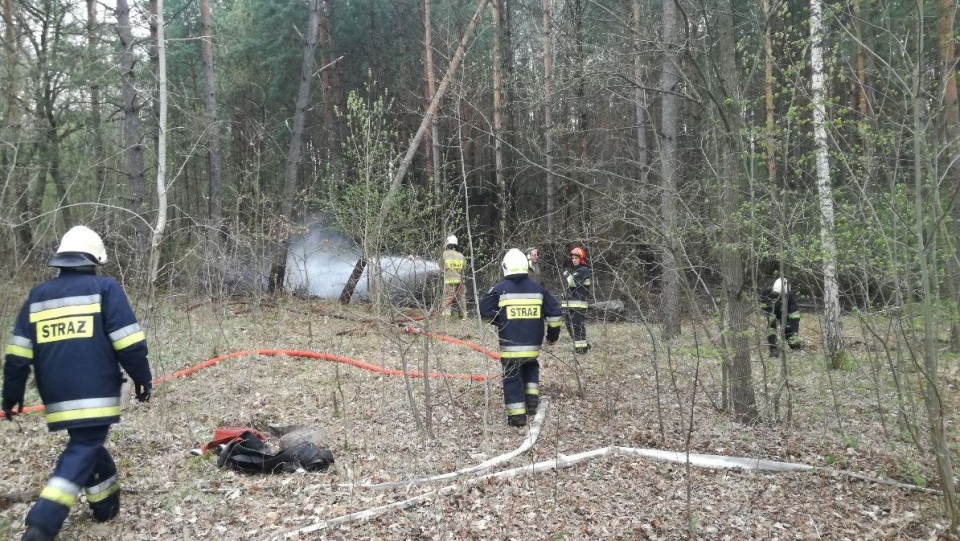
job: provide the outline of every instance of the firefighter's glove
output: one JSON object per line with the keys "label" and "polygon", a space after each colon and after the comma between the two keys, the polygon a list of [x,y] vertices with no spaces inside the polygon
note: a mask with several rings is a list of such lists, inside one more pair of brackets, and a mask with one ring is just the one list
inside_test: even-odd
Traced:
{"label": "firefighter's glove", "polygon": [[549,345],[554,345],[558,341],[560,332],[560,327],[551,327],[547,329],[546,338],[546,343]]}
{"label": "firefighter's glove", "polygon": [[[4,398],[2,402],[2,409],[5,416],[12,423],[14,415],[22,413],[24,406],[23,399],[14,399]],[[18,407],[15,413],[14,407]]]}
{"label": "firefighter's glove", "polygon": [[137,401],[142,402],[147,402],[150,400],[152,388],[152,382],[147,382],[144,384],[135,383],[135,397]]}

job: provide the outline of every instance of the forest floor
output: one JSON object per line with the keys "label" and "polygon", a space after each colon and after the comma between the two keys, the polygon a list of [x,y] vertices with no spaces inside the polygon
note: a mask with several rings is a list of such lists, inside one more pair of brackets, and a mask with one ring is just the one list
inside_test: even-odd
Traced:
{"label": "forest floor", "polygon": [[[169,301],[146,322],[155,377],[234,351],[275,348],[330,353],[390,368],[422,369],[426,357],[432,370],[494,376],[490,381],[429,380],[429,431],[424,380],[384,375],[340,363],[279,355],[253,355],[231,358],[189,376],[159,383],[149,404],[131,403],[107,444],[119,466],[123,490],[121,515],[110,523],[95,524],[85,503],[75,505],[59,539],[76,540],[468,539],[569,540],[598,539],[943,539],[948,526],[937,494],[936,468],[929,454],[922,454],[898,421],[895,393],[876,389],[876,367],[863,359],[835,372],[824,370],[815,315],[804,315],[804,350],[787,354],[790,386],[773,407],[781,361],[767,358],[761,344],[765,323],[758,318],[753,370],[762,423],[739,425],[720,409],[720,362],[709,335],[690,326],[669,355],[654,350],[648,325],[633,321],[588,324],[593,350],[575,358],[568,336],[542,354],[543,424],[531,448],[489,469],[402,488],[368,487],[376,483],[409,482],[471,467],[520,448],[530,430],[505,425],[498,362],[464,345],[413,335],[362,305],[341,306],[318,300],[279,299],[261,303]],[[337,462],[325,473],[251,475],[218,469],[214,455],[191,456],[190,451],[211,439],[217,425],[241,425],[266,430],[268,424],[298,424],[321,427]],[[40,414],[28,414],[0,424],[6,465],[0,472],[0,538],[16,539],[33,496],[43,485],[64,443],[63,433],[49,434]],[[563,467],[489,478],[482,475],[525,467],[611,446],[699,453],[800,463],[816,467],[813,471],[779,473],[706,467],[655,460],[613,451]],[[421,322],[437,333],[496,349],[495,335],[477,319]],[[957,369],[945,365],[951,424],[956,414]],[[916,410],[901,418],[923,419],[921,398],[915,395]],[[851,334],[847,339],[856,355],[866,341]],[[872,479],[926,487],[903,488]]]}

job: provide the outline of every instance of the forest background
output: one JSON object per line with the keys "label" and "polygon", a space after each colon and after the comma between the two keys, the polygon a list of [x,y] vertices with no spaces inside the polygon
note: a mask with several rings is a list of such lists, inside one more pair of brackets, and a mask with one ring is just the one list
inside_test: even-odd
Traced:
{"label": "forest background", "polygon": [[[713,0],[363,1],[153,0],[143,3],[54,0],[3,0],[3,59],[0,72],[0,246],[8,280],[29,283],[63,231],[80,222],[100,232],[112,248],[109,269],[152,310],[159,296],[185,293],[214,299],[235,291],[237,268],[273,293],[282,291],[287,239],[304,228],[311,212],[326,212],[360,245],[366,261],[386,252],[436,256],[447,234],[457,233],[474,265],[478,287],[495,280],[504,248],[540,246],[548,280],[556,279],[570,241],[587,246],[598,300],[622,299],[659,354],[669,356],[681,339],[684,321],[706,328],[722,358],[719,407],[739,423],[789,421],[786,406],[757,401],[753,367],[760,352],[750,328],[758,292],[777,276],[789,277],[822,341],[807,344],[828,371],[875,365],[879,407],[933,464],[952,533],[960,526],[953,476],[957,437],[944,415],[942,364],[956,362],[960,346],[960,227],[955,2]],[[856,324],[869,347],[858,349],[844,339],[843,322]],[[785,354],[778,365],[781,389],[789,389],[789,366]],[[20,300],[4,297],[5,316]]]}

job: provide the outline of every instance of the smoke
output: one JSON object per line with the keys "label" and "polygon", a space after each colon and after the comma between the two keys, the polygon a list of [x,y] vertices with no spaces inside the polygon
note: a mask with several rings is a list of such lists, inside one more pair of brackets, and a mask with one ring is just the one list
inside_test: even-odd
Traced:
{"label": "smoke", "polygon": [[[338,299],[361,256],[358,246],[323,220],[313,222],[306,234],[292,237],[289,246],[287,264],[286,289],[295,293],[329,299]],[[392,299],[399,301],[410,300],[421,300],[429,293],[436,278],[442,273],[437,262],[415,256],[385,255],[368,263],[356,287],[353,298],[368,300],[370,288],[369,279],[370,269],[379,267],[381,275]]]}

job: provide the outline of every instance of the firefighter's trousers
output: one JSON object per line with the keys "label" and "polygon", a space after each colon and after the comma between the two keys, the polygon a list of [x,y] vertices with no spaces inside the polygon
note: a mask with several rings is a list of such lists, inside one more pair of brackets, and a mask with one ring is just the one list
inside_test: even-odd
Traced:
{"label": "firefighter's trousers", "polygon": [[25,521],[27,525],[34,526],[55,535],[61,528],[81,491],[85,492],[89,504],[96,520],[104,521],[114,517],[119,511],[119,500],[120,492],[116,465],[104,446],[110,429],[109,425],[94,427],[68,429],[69,440],[58,461],[51,476],[36,502],[29,512]]}
{"label": "firefighter's trousers", "polygon": [[[795,312],[787,315],[784,327],[784,336],[788,346],[792,349],[796,349],[800,348],[801,344],[799,336],[800,320],[800,312]],[[776,317],[770,317],[768,328],[768,343],[771,353],[776,353],[778,350],[777,344],[778,326],[781,320]]]}
{"label": "firefighter's trousers", "polygon": [[574,342],[575,351],[582,353],[588,349],[588,344],[586,332],[586,309],[578,308],[568,308],[565,312],[565,325]]}
{"label": "firefighter's trousers", "polygon": [[449,316],[453,315],[454,308],[462,319],[466,317],[466,289],[461,281],[460,283],[450,283],[444,284],[443,293],[442,315]]}
{"label": "firefighter's trousers", "polygon": [[535,412],[539,404],[539,363],[537,358],[526,358],[524,359],[510,359],[502,361],[503,375],[503,392],[507,416],[522,415]]}

